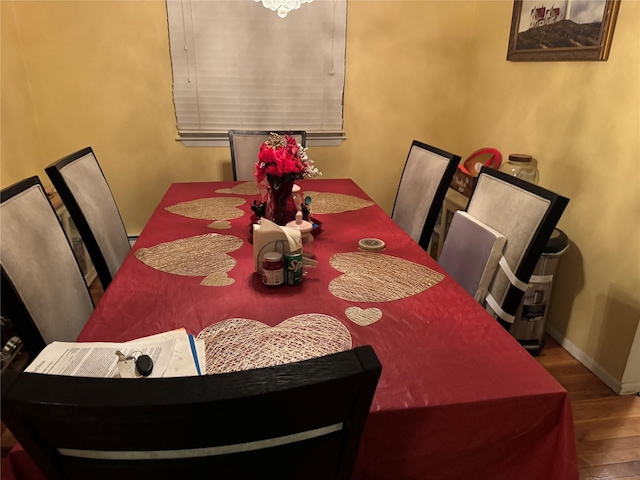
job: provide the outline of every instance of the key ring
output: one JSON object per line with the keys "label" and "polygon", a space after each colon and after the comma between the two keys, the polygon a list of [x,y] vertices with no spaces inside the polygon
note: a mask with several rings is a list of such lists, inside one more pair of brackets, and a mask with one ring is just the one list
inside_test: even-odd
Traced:
{"label": "key ring", "polygon": [[[134,351],[129,355],[123,354],[120,350],[116,350],[115,354],[118,356],[119,369],[121,377],[126,378],[131,378],[136,376],[134,370],[140,375],[145,377],[151,375],[153,368],[153,360],[147,355],[139,351]],[[139,354],[137,358],[132,355],[137,352]]]}

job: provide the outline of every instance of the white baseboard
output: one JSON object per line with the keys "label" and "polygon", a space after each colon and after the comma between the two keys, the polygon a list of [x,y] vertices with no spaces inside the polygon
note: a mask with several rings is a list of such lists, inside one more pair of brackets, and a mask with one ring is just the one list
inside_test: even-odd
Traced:
{"label": "white baseboard", "polygon": [[634,394],[640,391],[640,384],[636,383],[629,383],[623,384],[609,373],[602,366],[580,349],[572,342],[564,337],[556,330],[551,326],[547,324],[544,329],[549,335],[582,364],[592,372],[618,395]]}
{"label": "white baseboard", "polygon": [[640,395],[640,382],[634,382],[632,383],[628,382],[626,383],[622,383],[620,392],[618,392],[619,395],[623,395],[636,394]]}
{"label": "white baseboard", "polygon": [[85,281],[88,286],[90,286],[97,277],[97,274],[95,269],[92,264],[90,271],[85,275]]}

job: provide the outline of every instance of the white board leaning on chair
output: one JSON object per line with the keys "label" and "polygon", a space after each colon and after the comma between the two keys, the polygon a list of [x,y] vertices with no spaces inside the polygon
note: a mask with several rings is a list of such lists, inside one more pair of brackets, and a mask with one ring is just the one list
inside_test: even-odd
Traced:
{"label": "white board leaning on chair", "polygon": [[484,301],[506,244],[506,237],[502,234],[476,219],[464,211],[457,211],[453,217],[438,262],[462,287],[480,303]]}

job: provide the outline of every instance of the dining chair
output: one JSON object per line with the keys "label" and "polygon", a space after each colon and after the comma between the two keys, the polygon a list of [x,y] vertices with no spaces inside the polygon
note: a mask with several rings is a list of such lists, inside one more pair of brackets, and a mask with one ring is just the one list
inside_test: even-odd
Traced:
{"label": "dining chair", "polygon": [[428,249],[430,239],[433,231],[448,188],[461,158],[455,155],[418,141],[414,140],[409,151],[399,185],[391,217],[394,221],[424,249]]}
{"label": "dining chair", "polygon": [[74,341],[95,308],[86,283],[69,241],[48,198],[38,177],[34,175],[2,190],[0,194],[0,247],[2,315],[10,320],[32,359],[51,341]]}
{"label": "dining chair", "polygon": [[[482,167],[467,207],[466,213],[504,236],[506,240],[498,265],[485,298],[485,307],[505,328],[509,329],[514,320],[528,283],[546,244],[569,202],[569,199],[536,185],[494,169]],[[465,240],[472,243],[475,239],[472,235]]]}
{"label": "dining chair", "polygon": [[228,130],[232,167],[234,180],[247,181],[254,179],[254,169],[258,159],[257,157],[262,143],[269,138],[270,133],[277,133],[280,135],[288,135],[294,137],[299,144],[306,148],[306,131],[252,130]]}
{"label": "dining chair", "polygon": [[45,168],[46,172],[80,233],[104,290],[108,287],[120,266],[131,249],[123,222],[109,186],[91,147],[87,147],[61,159]]}
{"label": "dining chair", "polygon": [[381,371],[381,365],[371,346],[360,346],[351,350],[303,361],[265,368],[220,374],[189,377],[128,379],[75,377],[22,373],[3,392],[3,416],[9,429],[47,477],[71,479],[120,479],[234,478],[348,479],[353,469],[360,440]]}

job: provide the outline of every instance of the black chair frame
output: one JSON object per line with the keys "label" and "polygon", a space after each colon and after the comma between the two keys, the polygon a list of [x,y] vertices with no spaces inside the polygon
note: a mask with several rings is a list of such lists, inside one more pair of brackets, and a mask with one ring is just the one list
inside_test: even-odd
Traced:
{"label": "black chair frame", "polygon": [[[492,168],[482,166],[478,176],[488,175],[502,180],[540,197],[548,200],[550,204],[547,210],[523,256],[519,265],[513,272],[517,278],[527,284],[556,226],[569,202],[569,199],[539,186]],[[505,313],[515,316],[525,293],[511,283],[501,306]],[[498,317],[498,322],[509,331],[512,324]],[[478,182],[476,181],[470,197],[470,202],[472,201]]]}
{"label": "black chair frame", "polygon": [[[2,316],[10,320],[30,356],[34,358],[47,344],[14,284],[4,268],[0,266],[0,293],[2,301]],[[33,186],[38,185],[44,190],[41,182],[37,176],[32,176],[7,187],[0,192],[0,203],[3,203]],[[57,215],[54,208],[50,203],[53,216]],[[69,250],[73,248],[69,239],[65,236],[69,245]],[[80,273],[81,267],[74,255]],[[56,281],[53,274],[49,281]],[[87,292],[90,296],[89,290],[87,286]]]}
{"label": "black chair frame", "polygon": [[[223,374],[176,378],[110,379],[70,377],[23,373],[7,385],[3,382],[3,417],[9,429],[48,478],[90,479],[239,478],[301,478],[310,479],[349,478],[354,466],[360,440],[381,371],[380,361],[369,345],[331,355],[267,368]],[[267,440],[271,445],[255,444]]]}
{"label": "black chair frame", "polygon": [[[404,175],[411,152],[414,146],[433,153],[449,160],[448,164],[435,192],[429,211],[427,213],[421,234],[418,243],[424,250],[428,250],[430,240],[446,195],[461,158],[461,157],[445,151],[417,140],[413,140],[412,145],[407,156],[401,177],[401,182]],[[400,187],[398,190],[394,202],[394,206],[392,212],[392,217],[395,210]]]}
{"label": "black chair frame", "polygon": [[[105,291],[112,281],[112,276],[109,269],[102,251],[90,226],[85,215],[68,186],[61,173],[61,169],[65,166],[90,153],[96,158],[94,153],[91,147],[86,147],[63,158],[45,168],[46,172],[68,211],[79,232],[88,252],[102,286]],[[111,193],[111,191],[105,176],[105,182]],[[98,162],[98,167],[103,176],[102,169]],[[122,218],[120,217],[124,230],[126,231]]]}

